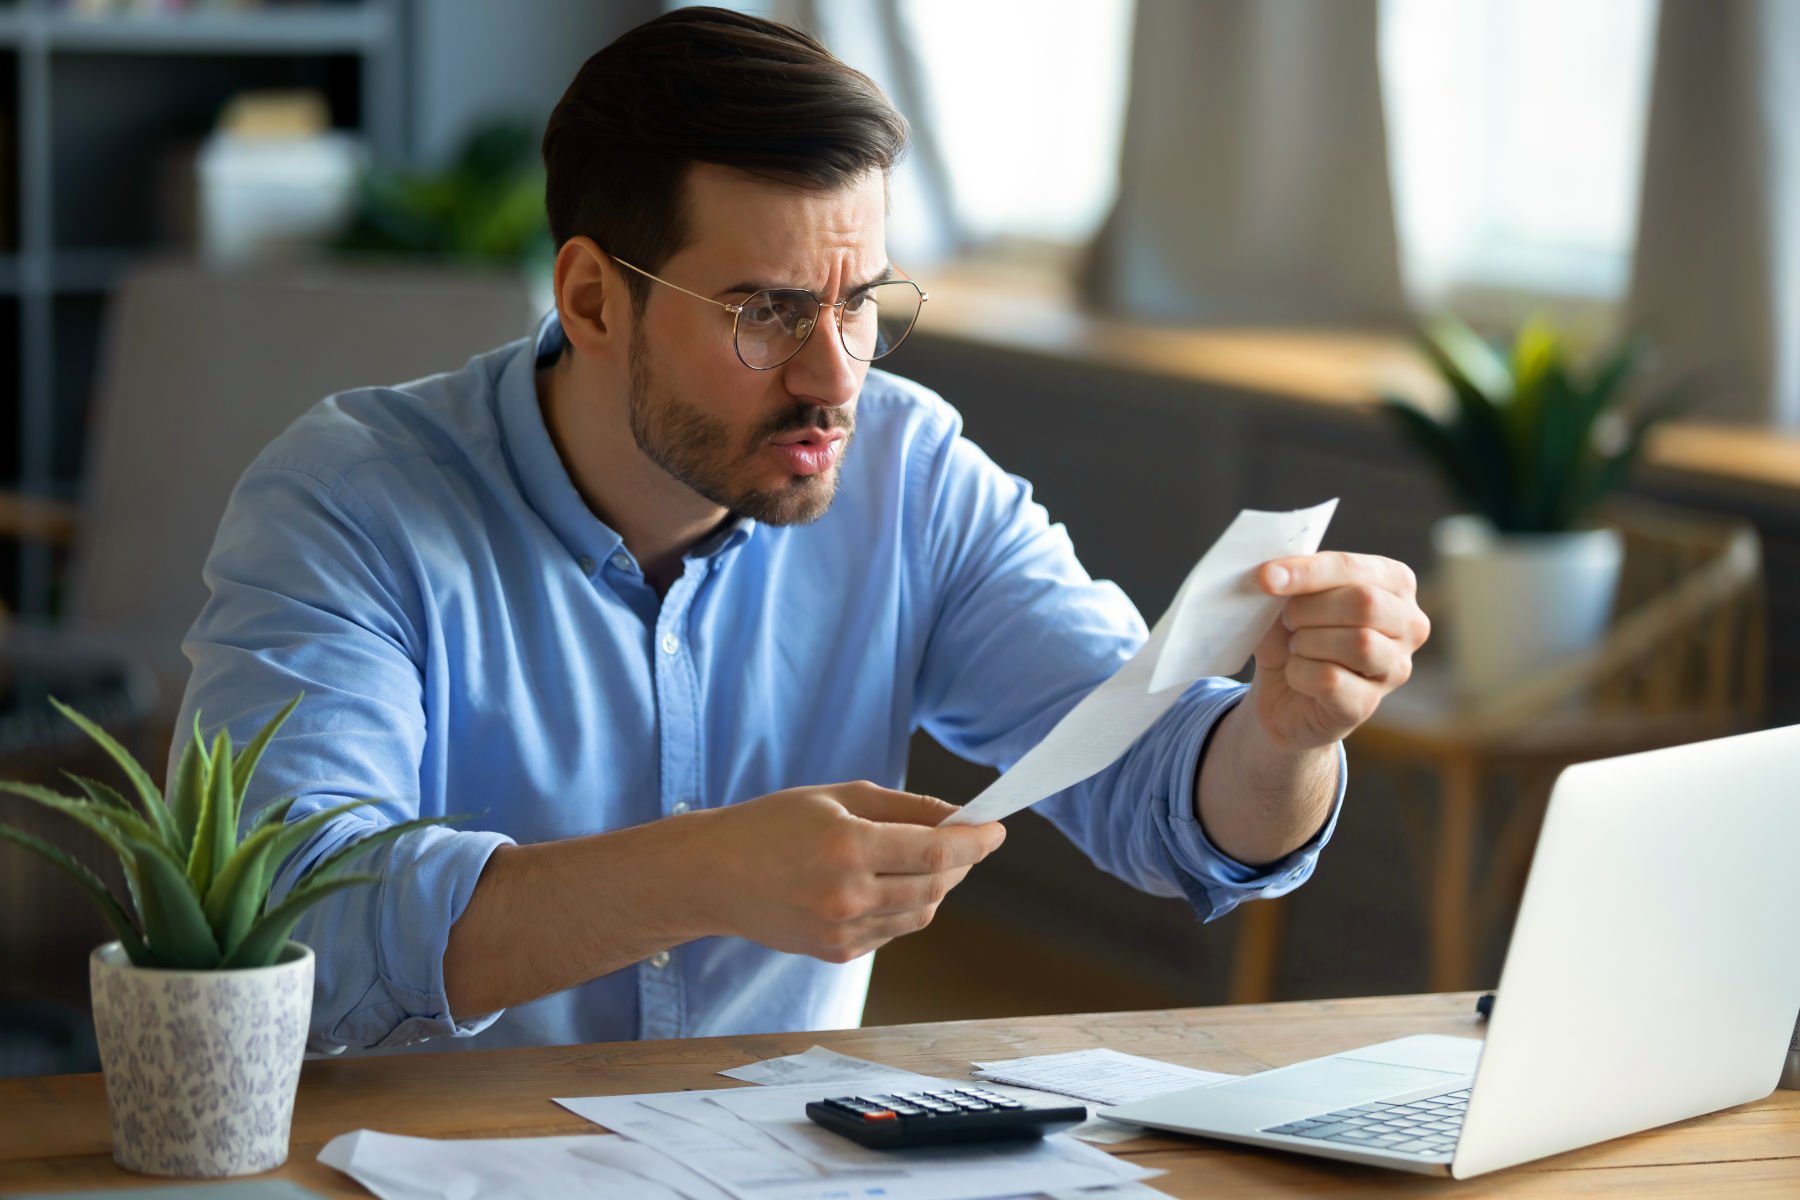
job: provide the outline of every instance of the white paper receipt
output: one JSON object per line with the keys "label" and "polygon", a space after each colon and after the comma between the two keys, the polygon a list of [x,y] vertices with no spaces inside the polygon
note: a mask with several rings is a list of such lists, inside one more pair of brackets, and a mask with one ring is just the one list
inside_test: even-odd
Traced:
{"label": "white paper receipt", "polygon": [[1187,685],[1207,676],[1228,675],[1241,669],[1281,610],[1282,598],[1266,596],[1256,584],[1253,571],[1269,559],[1316,552],[1338,502],[1334,499],[1308,509],[1278,513],[1243,510],[1194,567],[1140,651],[1072,709],[1044,738],[997,781],[940,824],[967,825],[1002,819],[1091,776],[1112,764],[1175,703]]}

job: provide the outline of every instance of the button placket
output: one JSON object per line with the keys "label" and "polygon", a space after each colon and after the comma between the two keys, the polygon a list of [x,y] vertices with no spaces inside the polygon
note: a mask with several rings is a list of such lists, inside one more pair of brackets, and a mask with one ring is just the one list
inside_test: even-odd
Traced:
{"label": "button placket", "polygon": [[[697,673],[687,643],[685,626],[698,583],[706,574],[691,570],[675,581],[663,600],[653,636],[652,661],[659,746],[659,808],[664,813],[684,812],[700,787],[704,734],[701,723]],[[638,974],[641,1037],[672,1038],[687,1035],[683,973],[666,949],[646,959]]]}

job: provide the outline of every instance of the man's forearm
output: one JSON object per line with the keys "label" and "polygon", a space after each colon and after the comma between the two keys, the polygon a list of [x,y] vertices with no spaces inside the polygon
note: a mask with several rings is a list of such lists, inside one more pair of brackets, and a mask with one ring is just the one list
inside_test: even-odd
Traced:
{"label": "man's forearm", "polygon": [[1336,745],[1296,751],[1276,745],[1264,733],[1247,699],[1233,707],[1213,730],[1196,781],[1195,809],[1206,835],[1219,850],[1248,865],[1261,865],[1278,860],[1312,839],[1327,818],[1337,790],[1339,753]]}
{"label": "man's forearm", "polygon": [[452,1014],[459,1020],[480,1016],[610,974],[666,949],[711,932],[696,910],[687,871],[673,869],[693,831],[693,820],[677,817],[610,833],[526,846],[502,846],[491,855],[465,910],[452,928],[443,962],[446,993]]}

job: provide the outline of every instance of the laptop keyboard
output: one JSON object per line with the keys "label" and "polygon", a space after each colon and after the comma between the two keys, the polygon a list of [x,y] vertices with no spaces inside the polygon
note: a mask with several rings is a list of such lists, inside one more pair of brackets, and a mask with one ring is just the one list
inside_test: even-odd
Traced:
{"label": "laptop keyboard", "polygon": [[1448,1152],[1455,1147],[1471,1090],[1465,1089],[1403,1102],[1380,1102],[1347,1108],[1269,1128],[1262,1131],[1349,1145],[1367,1146],[1422,1156]]}

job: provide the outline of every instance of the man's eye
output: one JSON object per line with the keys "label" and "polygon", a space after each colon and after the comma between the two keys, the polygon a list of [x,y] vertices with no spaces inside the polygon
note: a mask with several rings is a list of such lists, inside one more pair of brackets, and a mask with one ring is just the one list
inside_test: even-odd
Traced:
{"label": "man's eye", "polygon": [[784,327],[791,327],[800,319],[809,315],[809,305],[804,297],[771,296],[762,295],[747,302],[741,314],[743,319],[760,324],[778,324]]}
{"label": "man's eye", "polygon": [[847,316],[854,316],[873,309],[877,306],[874,297],[866,292],[855,294],[846,301],[844,311]]}

